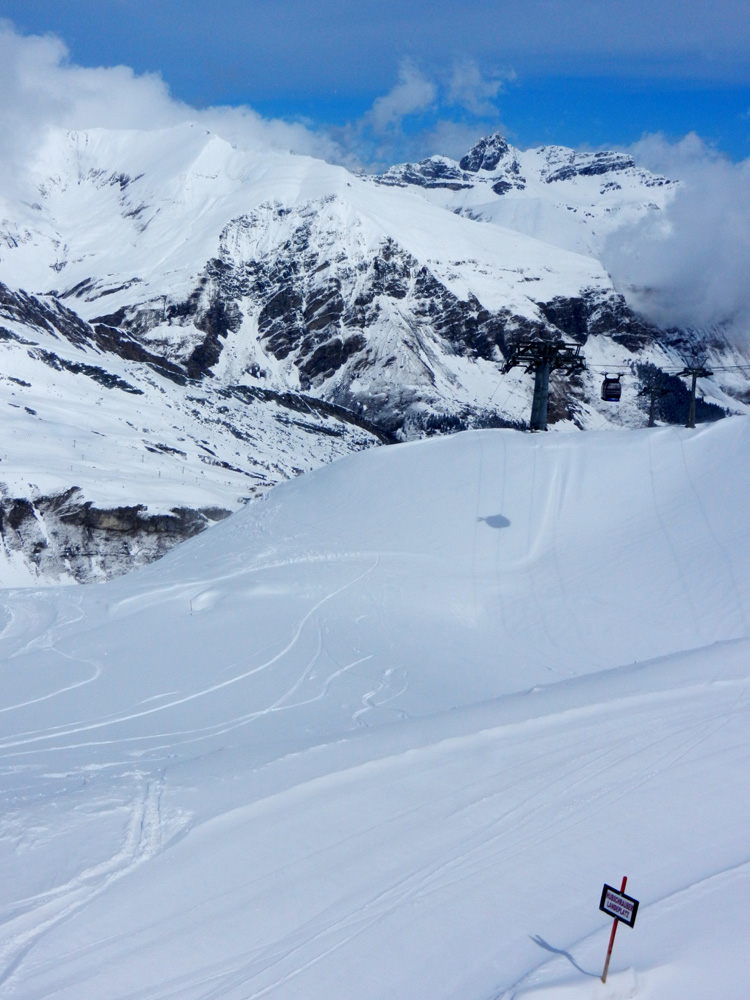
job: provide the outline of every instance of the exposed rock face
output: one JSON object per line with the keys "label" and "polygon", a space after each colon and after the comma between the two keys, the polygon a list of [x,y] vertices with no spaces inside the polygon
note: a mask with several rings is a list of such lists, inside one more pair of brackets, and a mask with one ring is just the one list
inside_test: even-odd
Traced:
{"label": "exposed rock face", "polygon": [[[211,378],[210,367],[220,357],[223,340],[231,330],[234,303],[220,299],[213,285],[208,309],[199,295],[188,299],[188,307],[175,310],[186,324],[194,316],[206,337],[202,344],[173,352],[183,364],[147,348],[149,322],[159,311],[152,309],[143,314],[125,310],[91,326],[56,298],[32,296],[0,285],[0,349],[4,347],[4,371],[0,375],[0,403],[6,403],[6,431],[0,453],[0,583],[105,580],[160,557],[175,545],[229,514],[244,500],[258,497],[276,483],[346,453],[391,440],[365,419],[330,402],[261,386],[236,385]],[[94,495],[119,493],[136,501],[121,503],[89,498]],[[225,497],[225,503],[195,500],[203,495]],[[39,488],[40,477],[56,485]],[[187,486],[190,501],[179,502]],[[41,456],[41,465],[35,465],[32,456]]]}
{"label": "exposed rock face", "polygon": [[[426,264],[388,235],[373,241],[360,222],[343,226],[347,206],[333,196],[292,211],[271,203],[230,222],[221,233],[218,256],[209,261],[190,296],[161,310],[148,305],[97,318],[96,329],[112,330],[118,322],[129,343],[140,343],[142,350],[163,344],[169,355],[153,358],[153,364],[180,369],[190,379],[216,377],[225,350],[235,351],[252,337],[255,360],[245,370],[264,379],[271,359],[302,392],[329,401],[362,418],[385,435],[400,439],[445,428],[515,424],[519,417],[496,412],[461,389],[457,367],[466,362],[485,362],[493,381],[511,343],[524,336],[585,338],[617,329],[621,337],[647,335],[647,326],[635,318],[612,288],[584,288],[578,296],[532,302],[529,316],[505,307],[489,309],[473,294],[460,296]],[[497,143],[471,162],[494,162],[508,147]],[[185,337],[166,336],[175,326],[185,328]],[[196,332],[209,334],[196,344]]]}
{"label": "exposed rock face", "polygon": [[500,134],[496,133],[480,140],[460,161],[460,169],[477,174],[478,170],[494,171],[501,160],[509,154],[509,146],[505,139]]}
{"label": "exposed rock face", "polygon": [[230,510],[219,508],[200,510],[176,508],[168,515],[148,515],[143,505],[98,509],[84,499],[80,490],[73,488],[59,495],[38,497],[33,502],[26,498],[0,499],[0,538],[6,555],[19,557],[31,565],[42,582],[61,579],[79,582],[94,582],[107,579],[159,558],[175,544],[200,532],[209,524],[229,516]]}
{"label": "exposed rock face", "polygon": [[500,196],[511,189],[524,190],[526,183],[519,161],[514,151],[502,136],[495,134],[481,140],[457,163],[444,157],[437,156],[425,159],[415,164],[409,163],[392,167],[376,179],[379,184],[404,187],[411,185],[429,189],[443,188],[452,191],[470,190],[479,182],[489,182],[494,193]]}
{"label": "exposed rock face", "polygon": [[[549,168],[542,172],[546,183],[553,183],[577,177],[604,175],[635,168],[635,160],[628,155],[608,152],[586,153],[580,153],[568,151],[561,156],[556,152],[550,158]],[[660,178],[654,183],[663,184],[664,180]]]}
{"label": "exposed rock face", "polygon": [[464,169],[441,157],[433,157],[421,161],[415,164],[409,163],[392,168],[378,177],[378,182],[384,185],[404,187],[411,185],[435,189],[441,188],[454,191],[471,188],[473,180]]}
{"label": "exposed rock face", "polygon": [[[606,151],[583,153],[565,147],[547,146],[522,153],[508,144],[503,136],[497,133],[479,140],[458,163],[440,155],[415,163],[394,166],[375,179],[377,183],[389,186],[416,187],[427,189],[442,188],[456,192],[486,192],[486,198],[502,197],[512,192],[522,192],[539,184],[560,187],[560,196],[565,198],[576,179],[593,178],[600,182],[597,189],[599,197],[621,192],[625,183],[641,193],[660,188],[671,189],[675,183],[663,177],[638,168],[632,156],[618,152]],[[462,210],[471,215],[471,202],[456,198],[454,210]]]}

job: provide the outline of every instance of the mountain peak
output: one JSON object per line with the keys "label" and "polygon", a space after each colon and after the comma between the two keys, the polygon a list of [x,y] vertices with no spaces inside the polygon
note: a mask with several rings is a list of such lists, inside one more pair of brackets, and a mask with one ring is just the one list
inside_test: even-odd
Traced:
{"label": "mountain peak", "polygon": [[502,158],[506,156],[509,151],[509,145],[503,136],[499,133],[494,133],[479,140],[466,154],[460,161],[460,169],[470,172],[475,173],[481,169],[490,171],[495,169]]}

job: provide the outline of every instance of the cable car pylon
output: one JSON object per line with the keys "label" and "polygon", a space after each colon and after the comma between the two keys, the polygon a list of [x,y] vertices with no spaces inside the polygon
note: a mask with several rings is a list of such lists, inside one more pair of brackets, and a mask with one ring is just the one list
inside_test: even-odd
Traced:
{"label": "cable car pylon", "polygon": [[713,372],[709,370],[703,365],[695,364],[697,365],[686,365],[684,369],[676,374],[681,377],[684,376],[691,376],[690,400],[686,425],[687,428],[695,428],[696,392],[697,378],[713,376]]}
{"label": "cable car pylon", "polygon": [[647,384],[638,393],[639,396],[650,396],[648,427],[655,427],[655,422],[656,404],[657,400],[669,394],[672,391],[655,384]]}
{"label": "cable car pylon", "polygon": [[548,400],[550,375],[555,371],[562,371],[569,376],[585,370],[585,361],[580,355],[580,345],[566,343],[561,341],[528,340],[520,342],[513,350],[503,367],[503,372],[507,373],[518,365],[524,365],[527,373],[533,372],[535,377],[531,416],[529,427],[530,431],[547,430]]}

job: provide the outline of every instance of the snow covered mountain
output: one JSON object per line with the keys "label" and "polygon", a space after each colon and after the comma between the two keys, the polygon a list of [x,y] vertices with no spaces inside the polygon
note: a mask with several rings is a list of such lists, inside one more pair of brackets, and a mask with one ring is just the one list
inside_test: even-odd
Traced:
{"label": "snow covered mountain", "polygon": [[639,168],[630,155],[614,152],[578,152],[566,147],[548,146],[522,151],[509,145],[501,135],[495,134],[479,141],[459,162],[438,155],[414,164],[396,165],[374,180],[388,186],[419,188],[435,203],[465,215],[495,223],[566,249],[599,258],[607,236],[618,228],[666,207],[677,186],[676,182]]}
{"label": "snow covered mountain", "polygon": [[[0,597],[0,989],[7,1000],[274,1000],[420,997],[442,1000],[703,999],[744,997],[750,967],[743,919],[750,866],[747,783],[750,722],[750,541],[746,509],[750,478],[750,419],[740,416],[700,427],[538,435],[487,429],[365,451],[286,483],[154,564],[98,587],[4,590]],[[600,979],[611,923],[597,908],[602,886],[624,876],[640,907],[636,927],[619,931],[606,988]]]}
{"label": "snow covered mountain", "polygon": [[[590,369],[567,384],[553,379],[550,419],[560,427],[643,424],[645,402],[637,394],[646,374],[676,366],[697,346],[714,361],[736,356],[719,337],[698,343],[679,330],[663,335],[631,312],[596,255],[606,233],[643,212],[661,211],[674,185],[641,170],[620,154],[579,154],[556,147],[519,153],[497,135],[482,141],[457,164],[439,157],[371,178],[301,156],[243,151],[193,125],[158,132],[52,132],[28,181],[28,198],[4,202],[0,211],[0,334],[4,358],[1,386],[15,431],[0,459],[5,548],[21,577],[58,574],[87,580],[153,555],[287,475],[375,443],[466,427],[519,425],[528,418],[532,379],[517,370],[503,377],[500,366],[519,337],[564,338],[581,344]],[[704,411],[713,416],[746,410],[744,375],[706,383]],[[618,412],[599,399],[598,387],[605,367],[632,375]],[[671,378],[677,398],[687,396],[680,379]]]}
{"label": "snow covered mountain", "polygon": [[386,188],[319,161],[293,156],[247,154],[196,128],[185,126],[162,133],[96,133],[56,135],[35,179],[38,201],[23,207],[23,219],[4,226],[7,249],[0,262],[6,285],[56,296],[87,321],[117,330],[197,379],[207,374],[281,390],[308,391],[374,419],[384,430],[410,436],[442,416],[463,420],[500,419],[490,400],[497,387],[497,366],[512,335],[559,331],[565,302],[578,301],[578,326],[607,329],[617,321],[619,330],[642,327],[628,315],[602,266],[593,259],[514,232],[476,225],[424,200],[419,193]]}
{"label": "snow covered mountain", "polygon": [[191,379],[181,368],[143,348],[137,341],[102,325],[91,326],[53,297],[35,297],[0,286],[0,345],[3,351],[2,393],[5,434],[0,452],[0,585],[12,586],[58,579],[76,581],[101,580],[147,562],[266,491],[270,486],[341,456],[380,443],[385,437],[362,420],[326,401],[225,381]]}

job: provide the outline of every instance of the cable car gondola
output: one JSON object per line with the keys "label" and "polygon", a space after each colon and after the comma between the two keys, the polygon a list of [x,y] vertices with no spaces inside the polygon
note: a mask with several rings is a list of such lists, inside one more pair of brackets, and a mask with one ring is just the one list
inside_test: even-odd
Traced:
{"label": "cable car gondola", "polygon": [[613,402],[619,402],[621,398],[621,384],[620,380],[622,376],[620,375],[610,377],[606,372],[601,387],[601,398],[606,401]]}

